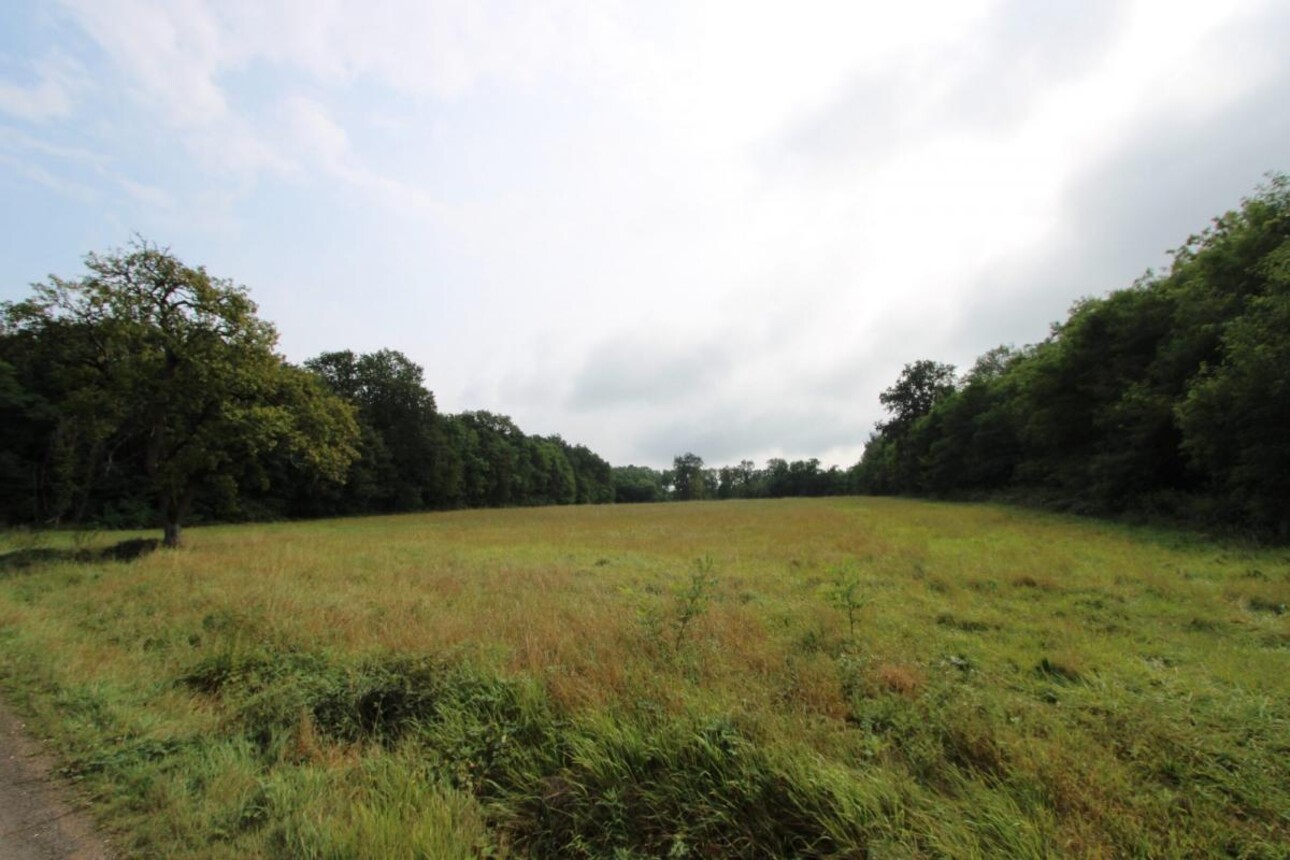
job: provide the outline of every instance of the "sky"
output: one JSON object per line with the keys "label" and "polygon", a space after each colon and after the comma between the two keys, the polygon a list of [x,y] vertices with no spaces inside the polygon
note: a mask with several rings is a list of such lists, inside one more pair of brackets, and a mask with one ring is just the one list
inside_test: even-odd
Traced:
{"label": "sky", "polygon": [[665,465],[689,450],[713,465],[781,457],[850,466],[882,412],[877,398],[908,362],[929,358],[966,368],[988,348],[1040,341],[1078,298],[1125,287],[1257,187],[1268,171],[1290,171],[1290,5],[1278,0],[955,0],[951,2],[469,2],[306,0],[2,0],[0,17],[0,300],[20,299],[49,275],[80,276],[84,254],[121,248],[136,234],[245,287],[280,334],[279,351],[296,363],[326,351],[397,349],[422,366],[441,411],[504,412],[526,431],[583,443],[615,464]]}

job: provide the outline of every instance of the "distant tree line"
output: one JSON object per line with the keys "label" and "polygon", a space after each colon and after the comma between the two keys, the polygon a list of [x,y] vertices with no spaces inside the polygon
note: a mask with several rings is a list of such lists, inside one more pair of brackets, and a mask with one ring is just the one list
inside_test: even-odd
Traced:
{"label": "distant tree line", "polygon": [[702,458],[690,452],[674,457],[672,469],[660,470],[634,465],[613,468],[615,500],[621,503],[641,502],[711,500],[844,495],[852,490],[854,475],[835,466],[823,470],[818,459],[792,461],[776,458],[767,461],[764,468],[757,468],[753,461],[743,459],[738,465],[715,468],[706,467]]}
{"label": "distant tree line", "polygon": [[1146,276],[1129,288],[1079,302],[1042,342],[1020,349],[1002,346],[985,354],[961,377],[950,366],[923,360],[907,365],[895,384],[879,396],[890,417],[876,428],[855,471],[856,489],[866,493],[953,494],[1005,491],[1092,513],[1141,512],[1235,524],[1290,536],[1290,180],[1280,174],[1271,178],[1258,192],[1175,251],[1167,274]]}

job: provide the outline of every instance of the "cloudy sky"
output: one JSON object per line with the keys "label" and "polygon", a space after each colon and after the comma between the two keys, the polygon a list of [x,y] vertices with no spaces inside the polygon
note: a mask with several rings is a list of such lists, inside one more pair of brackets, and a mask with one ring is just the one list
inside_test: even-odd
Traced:
{"label": "cloudy sky", "polygon": [[908,361],[928,357],[965,366],[990,346],[1038,341],[1076,298],[1125,286],[1275,170],[1290,170],[1290,7],[1277,0],[955,0],[951,2],[467,2],[307,0],[3,0],[0,12],[0,299],[19,298],[49,273],[76,276],[84,252],[120,247],[136,232],[248,287],[293,361],[327,350],[397,348],[422,365],[442,411],[485,409],[510,414],[524,430],[583,442],[615,463],[662,465],[689,449],[713,464],[781,456],[850,465],[880,412],[877,397]]}

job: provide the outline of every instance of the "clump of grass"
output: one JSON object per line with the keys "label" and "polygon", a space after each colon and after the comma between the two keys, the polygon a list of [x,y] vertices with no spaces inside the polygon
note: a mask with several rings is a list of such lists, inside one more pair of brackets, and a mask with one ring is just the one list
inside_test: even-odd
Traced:
{"label": "clump of grass", "polygon": [[951,613],[943,612],[935,616],[937,625],[965,632],[982,632],[999,629],[999,625],[977,620],[960,618]]}
{"label": "clump of grass", "polygon": [[994,709],[994,705],[958,688],[924,683],[921,671],[889,665],[876,667],[861,684],[852,687],[849,723],[881,740],[880,758],[899,768],[924,785],[952,791],[978,777],[1000,777],[1008,772],[1011,758],[1000,736],[1000,727],[1007,724]]}
{"label": "clump of grass", "polygon": [[184,686],[195,691],[210,694],[218,694],[227,687],[235,684],[243,689],[260,689],[273,682],[292,669],[287,660],[288,655],[273,653],[259,646],[247,646],[239,639],[235,637],[228,639],[219,650],[200,660],[179,676],[177,681]]}
{"label": "clump of grass", "polygon": [[520,843],[535,856],[590,857],[810,857],[863,856],[880,813],[845,772],[774,755],[745,737],[730,721],[719,718],[648,727],[602,721],[570,733],[568,755],[560,766],[533,785],[530,794],[517,802],[510,825]]}
{"label": "clump of grass", "polygon": [[879,684],[888,691],[910,698],[915,697],[923,687],[926,679],[918,667],[905,664],[883,664],[876,667],[875,672],[876,678]]}
{"label": "clump of grass", "polygon": [[[428,765],[432,779],[476,795],[511,842],[538,856],[600,857],[620,852],[639,857],[690,850],[696,856],[827,856],[863,850],[866,840],[864,822],[874,811],[855,817],[865,802],[839,774],[776,756],[749,739],[727,719],[715,718],[640,723],[629,720],[575,720],[558,714],[535,686],[497,677],[469,666],[427,658],[373,660],[345,671],[314,658],[295,662],[279,677],[296,690],[291,707],[265,710],[257,678],[267,661],[244,659],[235,672],[206,660],[180,677],[183,682],[235,703],[247,735],[255,741],[267,731],[289,732],[304,713],[307,729],[341,744],[375,743],[390,751],[415,752]],[[259,820],[264,814],[257,800],[241,816]]]}
{"label": "clump of grass", "polygon": [[1246,604],[1250,611],[1268,613],[1280,616],[1286,614],[1287,606],[1286,602],[1278,602],[1258,596],[1253,596],[1247,599]]}
{"label": "clump of grass", "polygon": [[1041,676],[1068,683],[1082,681],[1082,674],[1076,667],[1069,662],[1050,658],[1045,656],[1034,667],[1035,673]]}

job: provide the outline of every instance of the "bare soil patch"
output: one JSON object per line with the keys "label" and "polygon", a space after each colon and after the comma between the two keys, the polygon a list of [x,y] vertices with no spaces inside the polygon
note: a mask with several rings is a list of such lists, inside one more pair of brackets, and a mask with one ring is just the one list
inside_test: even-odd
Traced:
{"label": "bare soil patch", "polygon": [[57,778],[53,760],[27,732],[24,723],[0,702],[0,860],[110,860],[114,856],[71,789]]}

